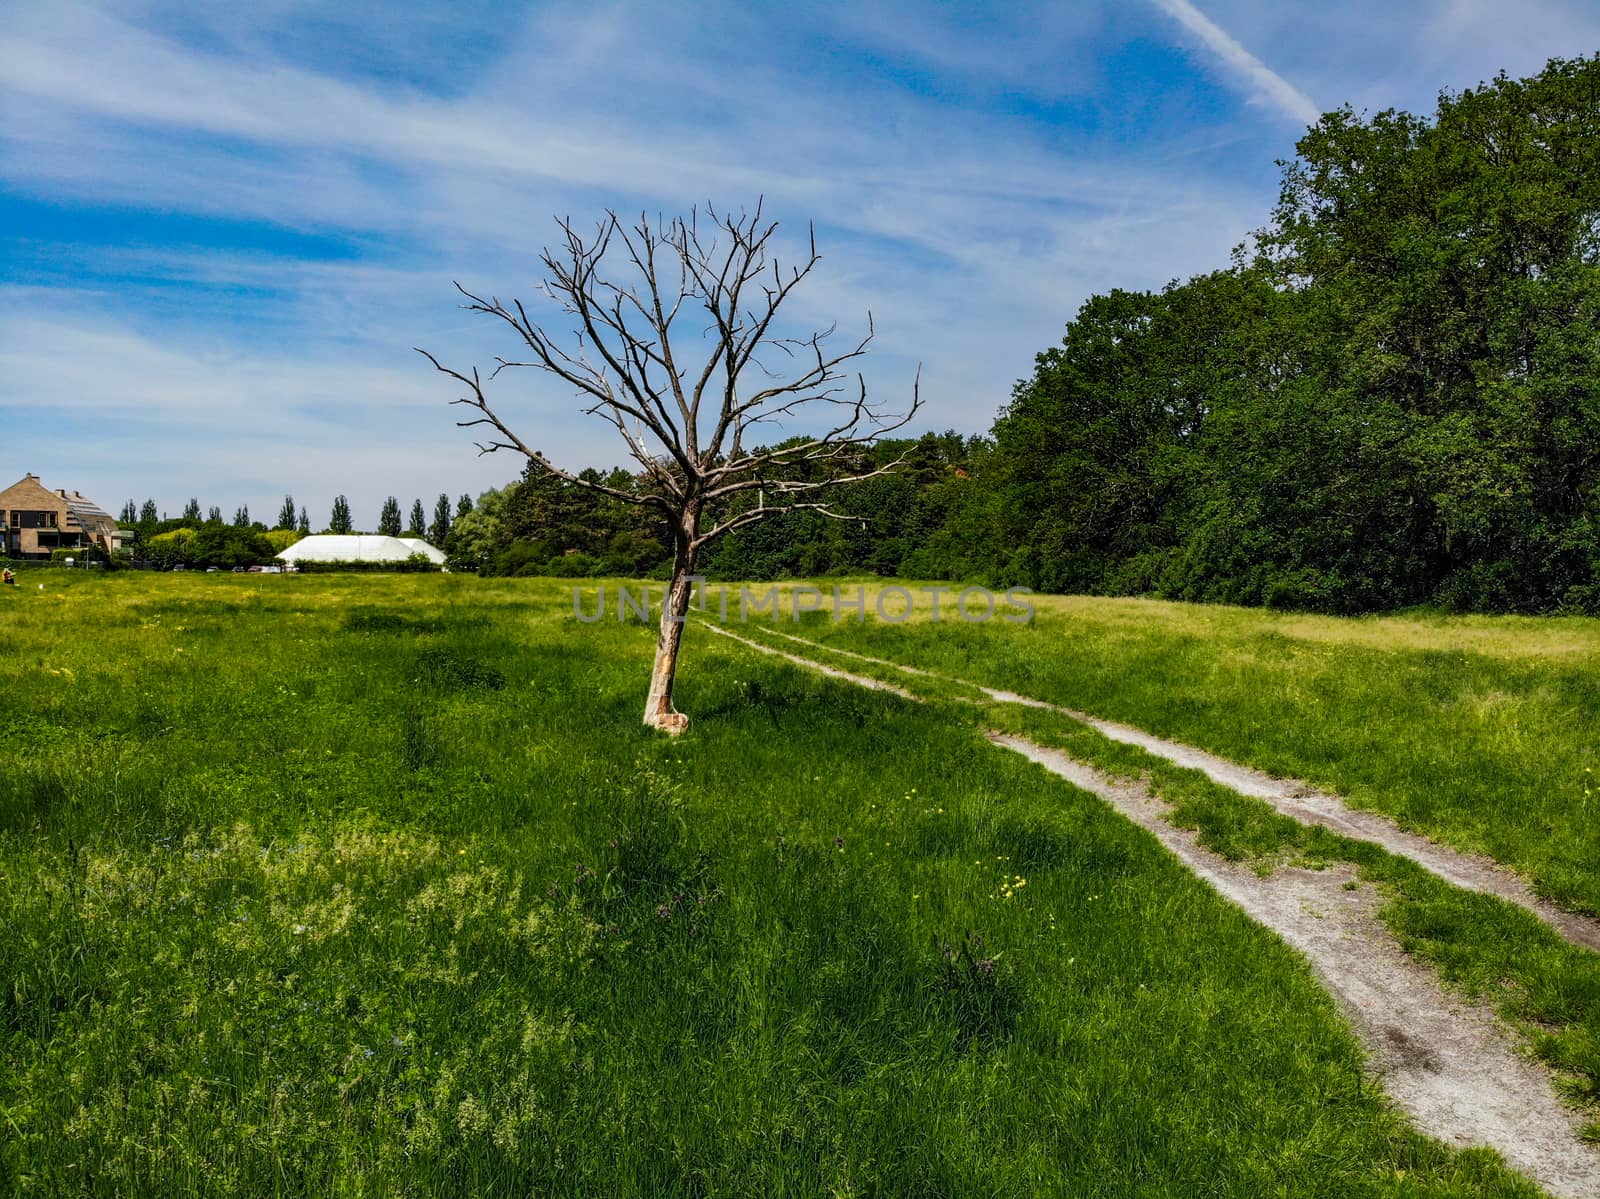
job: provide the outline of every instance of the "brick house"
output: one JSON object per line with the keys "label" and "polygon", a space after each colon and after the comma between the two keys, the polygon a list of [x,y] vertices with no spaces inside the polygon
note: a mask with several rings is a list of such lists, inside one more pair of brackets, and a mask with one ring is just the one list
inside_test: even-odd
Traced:
{"label": "brick house", "polygon": [[29,474],[0,493],[0,557],[47,559],[55,549],[80,549],[93,545],[109,553],[117,544],[118,521],[77,491],[51,490],[43,486],[37,475]]}

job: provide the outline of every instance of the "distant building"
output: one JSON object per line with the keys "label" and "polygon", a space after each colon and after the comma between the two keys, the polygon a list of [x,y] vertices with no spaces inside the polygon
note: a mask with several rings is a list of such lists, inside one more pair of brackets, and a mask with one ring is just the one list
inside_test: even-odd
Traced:
{"label": "distant building", "polygon": [[94,545],[108,553],[118,546],[118,521],[77,491],[51,490],[43,486],[38,476],[29,474],[0,493],[0,540],[3,544],[3,556],[15,559],[48,559],[56,549],[83,549]]}
{"label": "distant building", "polygon": [[281,552],[278,557],[285,562],[355,563],[360,562],[401,563],[419,555],[438,565],[443,565],[446,559],[444,554],[424,541],[412,538],[402,539],[382,535],[360,534],[321,534],[302,538]]}

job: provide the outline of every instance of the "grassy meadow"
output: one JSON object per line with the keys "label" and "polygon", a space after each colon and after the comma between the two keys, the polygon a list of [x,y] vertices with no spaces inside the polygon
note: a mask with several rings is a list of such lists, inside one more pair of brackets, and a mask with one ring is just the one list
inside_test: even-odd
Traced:
{"label": "grassy meadow", "polygon": [[[577,623],[566,584],[453,576],[112,576],[35,572],[0,596],[0,980],[0,1189],[22,1195],[1536,1195],[1485,1151],[1453,1151],[1414,1134],[1365,1075],[1354,1039],[1303,963],[1094,799],[982,740],[978,715],[851,688],[691,628],[677,701],[694,723],[674,741],[639,726],[654,631],[637,624]],[[1529,771],[1572,782],[1590,759],[1576,728],[1524,755],[1494,713],[1523,712],[1528,737],[1550,736],[1579,696],[1587,648],[1559,656],[1567,625],[1541,621],[1547,648],[1525,655],[1251,633],[1228,611],[1151,619],[1120,601],[1040,602],[1039,625],[804,630],[1101,711],[1226,751],[1261,721],[1245,759],[1338,783],[1366,771],[1371,803],[1401,783],[1398,747],[1380,764],[1343,762],[1338,747],[1400,727],[1418,750],[1508,788]],[[1370,684],[1381,706],[1360,728],[1309,733],[1352,709],[1333,702],[1344,654],[1361,663],[1440,659],[1440,681],[1504,678],[1476,727],[1448,696],[1411,696],[1395,668]],[[1521,800],[1579,846],[1590,843],[1571,792]],[[1231,666],[1227,629],[1260,649],[1263,697],[1249,698],[1248,666]],[[1265,698],[1318,678],[1325,703],[1282,711]],[[1158,703],[1159,678],[1114,676],[1130,663],[1172,674],[1176,699]],[[1202,738],[1203,707],[1249,709]],[[1448,814],[1467,796],[1442,785],[1428,802]],[[1447,723],[1405,724],[1439,705]]]}
{"label": "grassy meadow", "polygon": [[905,622],[833,620],[813,615],[777,627],[832,644],[1071,707],[1188,743],[1280,776],[1301,778],[1387,814],[1403,826],[1467,851],[1483,853],[1525,874],[1538,892],[1573,910],[1600,915],[1600,619],[1409,615],[1353,619],[1132,599],[1035,596],[1032,623],[930,621],[928,596],[919,605]]}

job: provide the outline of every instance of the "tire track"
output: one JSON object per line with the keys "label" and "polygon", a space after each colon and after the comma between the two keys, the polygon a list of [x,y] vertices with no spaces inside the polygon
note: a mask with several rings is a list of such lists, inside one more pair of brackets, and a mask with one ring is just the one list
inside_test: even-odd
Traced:
{"label": "tire track", "polygon": [[1532,913],[1570,943],[1600,953],[1600,921],[1566,910],[1535,893],[1525,879],[1487,856],[1465,853],[1399,827],[1380,812],[1350,807],[1342,798],[1294,780],[1280,779],[1189,745],[1163,738],[1128,725],[1016,693],[822,644],[775,630],[768,630],[775,636],[819,650],[902,671],[907,674],[968,686],[996,701],[1052,711],[1091,726],[1111,740],[1133,745],[1182,767],[1198,770],[1220,785],[1266,802],[1279,812],[1304,824],[1320,826],[1347,838],[1375,844],[1397,857],[1403,857],[1457,887],[1501,898]]}
{"label": "tire track", "polygon": [[[988,732],[988,739],[1093,795],[1151,834],[1195,875],[1301,954],[1350,1018],[1386,1091],[1424,1133],[1457,1147],[1486,1146],[1561,1199],[1590,1199],[1600,1193],[1600,1150],[1582,1141],[1577,1117],[1560,1102],[1547,1071],[1522,1055],[1488,1009],[1446,994],[1436,974],[1408,957],[1375,914],[1378,899],[1372,887],[1346,890],[1354,872],[1347,866],[1318,871],[1288,867],[1263,877],[1202,847],[1197,832],[1177,828],[1166,819],[1170,808],[1141,784],[1117,781],[1060,752],[1014,735]],[[716,633],[748,647],[836,679],[916,700],[908,691],[751,640],[704,621]]]}
{"label": "tire track", "polygon": [[1355,872],[1349,867],[1314,871],[1290,866],[1263,877],[1200,846],[1196,832],[1178,829],[1166,819],[1169,808],[1142,786],[1118,783],[1055,750],[1013,736],[990,733],[990,741],[1020,753],[1052,773],[1093,794],[1148,831],[1202,880],[1301,953],[1350,1017],[1388,1094],[1426,1134],[1457,1147],[1486,1145],[1556,1195],[1575,1198],[1600,1195],[1600,1151],[1581,1140],[1578,1118],[1559,1100],[1547,1072],[1521,1054],[1488,1010],[1445,993],[1435,973],[1406,955],[1375,913],[1379,900],[1373,888],[1345,891]]}

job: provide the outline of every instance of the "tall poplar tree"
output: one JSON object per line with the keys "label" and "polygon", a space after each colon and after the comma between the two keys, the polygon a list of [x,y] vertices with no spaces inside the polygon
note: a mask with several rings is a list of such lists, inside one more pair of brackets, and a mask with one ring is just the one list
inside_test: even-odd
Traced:
{"label": "tall poplar tree", "polygon": [[348,501],[344,494],[339,494],[333,502],[330,517],[329,529],[332,534],[350,534],[353,527],[351,513]]}
{"label": "tall poplar tree", "polygon": [[378,533],[389,536],[398,537],[402,530],[402,519],[400,506],[396,497],[390,495],[383,504],[378,525]]}

